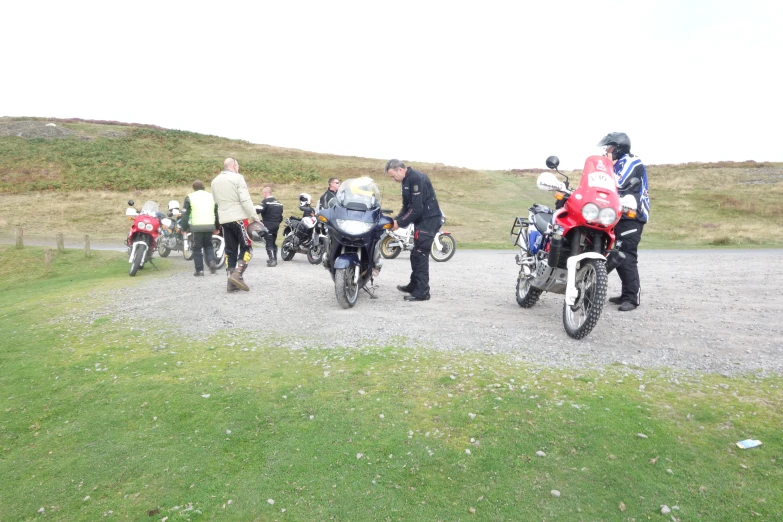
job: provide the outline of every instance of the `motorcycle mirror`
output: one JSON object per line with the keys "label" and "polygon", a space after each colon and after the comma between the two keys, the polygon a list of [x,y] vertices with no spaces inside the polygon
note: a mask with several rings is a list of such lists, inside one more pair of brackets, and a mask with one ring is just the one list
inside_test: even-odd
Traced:
{"label": "motorcycle mirror", "polygon": [[551,156],[546,159],[546,166],[550,169],[557,169],[559,165],[559,158],[556,156]]}
{"label": "motorcycle mirror", "polygon": [[134,200],[130,199],[132,200],[128,200],[128,205],[132,207],[135,203]]}

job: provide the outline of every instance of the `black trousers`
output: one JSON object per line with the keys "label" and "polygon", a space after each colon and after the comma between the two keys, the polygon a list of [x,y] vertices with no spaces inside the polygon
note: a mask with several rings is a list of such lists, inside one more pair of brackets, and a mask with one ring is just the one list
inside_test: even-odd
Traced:
{"label": "black trousers", "polygon": [[429,262],[430,254],[435,235],[441,227],[441,216],[429,218],[423,220],[419,223],[414,225],[414,247],[410,254],[411,274],[410,282],[408,286],[412,289],[410,294],[415,297],[424,297],[430,295],[429,278]]}
{"label": "black trousers", "polygon": [[193,248],[193,257],[196,271],[204,271],[204,260],[208,265],[211,261],[215,261],[215,255],[212,244],[212,232],[192,232]]}
{"label": "black trousers", "polygon": [[251,242],[243,222],[239,221],[222,224],[221,225],[225,242],[225,253],[228,270],[236,268],[238,259],[242,259],[248,263],[252,255],[252,251]]}
{"label": "black trousers", "polygon": [[268,253],[271,249],[273,251],[277,249],[276,241],[279,229],[280,223],[273,224],[266,224],[268,232],[265,238],[265,246]]}
{"label": "black trousers", "polygon": [[619,250],[625,254],[625,259],[616,269],[622,283],[622,287],[621,300],[630,302],[636,305],[640,305],[640,296],[641,292],[639,275],[638,270],[638,256],[637,252],[638,246],[641,240],[644,224],[638,221],[630,219],[623,219],[616,225],[615,229],[616,243]]}

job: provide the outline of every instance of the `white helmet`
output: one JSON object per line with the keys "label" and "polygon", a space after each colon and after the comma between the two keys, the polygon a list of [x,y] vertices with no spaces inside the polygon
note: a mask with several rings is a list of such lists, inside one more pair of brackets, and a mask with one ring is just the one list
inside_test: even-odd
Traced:
{"label": "white helmet", "polygon": [[168,204],[168,208],[169,210],[178,209],[180,208],[180,206],[179,202],[175,200],[171,200]]}
{"label": "white helmet", "polygon": [[305,193],[301,193],[299,196],[300,205],[308,205],[308,207],[311,203],[311,197],[309,194]]}

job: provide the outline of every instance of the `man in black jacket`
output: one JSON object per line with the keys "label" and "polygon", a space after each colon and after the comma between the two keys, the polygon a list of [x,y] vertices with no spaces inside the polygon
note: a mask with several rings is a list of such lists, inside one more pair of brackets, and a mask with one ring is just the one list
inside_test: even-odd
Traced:
{"label": "man in black jacket", "polygon": [[268,186],[263,188],[262,193],[264,198],[260,205],[256,205],[256,212],[260,215],[262,220],[268,231],[265,240],[265,245],[268,256],[267,267],[273,267],[277,265],[277,250],[276,241],[279,227],[283,219],[283,205],[273,196],[271,187]]}
{"label": "man in black jacket", "polygon": [[340,186],[340,182],[338,178],[330,178],[327,191],[323,193],[319,200],[318,210],[328,208],[330,200],[335,197],[336,193]]}
{"label": "man in black jacket", "polygon": [[631,141],[627,134],[620,132],[614,132],[605,136],[597,145],[604,147],[606,156],[613,161],[619,196],[633,195],[637,204],[636,218],[622,217],[614,229],[617,247],[626,257],[616,269],[622,283],[622,291],[620,296],[610,298],[609,302],[620,305],[618,309],[622,311],[632,311],[640,305],[641,288],[638,267],[638,249],[644,226],[648,222],[650,210],[650,201],[646,167],[640,158],[631,153]]}
{"label": "man in black jacket", "polygon": [[395,181],[401,183],[402,200],[403,206],[401,211],[395,220],[393,230],[406,227],[412,222],[414,226],[414,248],[411,252],[410,259],[412,271],[410,281],[406,286],[399,285],[397,289],[411,295],[405,296],[405,301],[425,301],[430,298],[429,275],[429,257],[435,235],[441,227],[441,213],[434,189],[427,175],[404,165],[402,161],[395,159],[387,161],[385,172]]}

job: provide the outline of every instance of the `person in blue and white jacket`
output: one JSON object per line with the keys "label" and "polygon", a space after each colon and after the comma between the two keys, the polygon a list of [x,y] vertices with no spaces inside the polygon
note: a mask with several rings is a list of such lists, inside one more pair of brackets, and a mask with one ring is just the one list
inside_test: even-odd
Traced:
{"label": "person in blue and white jacket", "polygon": [[635,218],[623,216],[615,227],[616,247],[625,254],[625,260],[616,268],[622,284],[622,295],[608,299],[611,303],[619,304],[619,311],[632,311],[640,305],[641,288],[638,270],[638,248],[644,227],[649,220],[650,210],[649,190],[646,167],[641,159],[631,153],[631,141],[627,134],[620,132],[608,133],[597,145],[604,148],[605,154],[614,163],[614,171],[620,196],[632,195],[637,201],[637,213]]}

